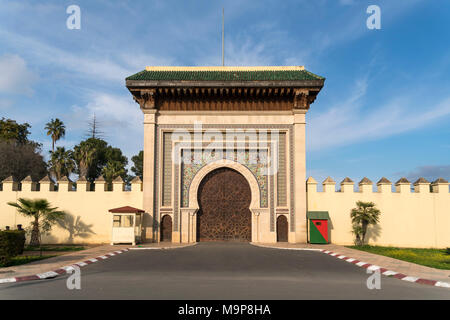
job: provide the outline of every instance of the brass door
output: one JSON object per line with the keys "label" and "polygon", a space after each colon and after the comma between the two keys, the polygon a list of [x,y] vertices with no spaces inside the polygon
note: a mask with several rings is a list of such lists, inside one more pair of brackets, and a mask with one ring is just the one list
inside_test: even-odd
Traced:
{"label": "brass door", "polygon": [[220,168],[208,174],[203,180],[200,185],[198,195],[198,200],[200,207],[197,218],[197,241],[251,241],[251,214],[249,207],[251,200],[251,190],[247,181],[241,174],[234,170],[227,168]]}

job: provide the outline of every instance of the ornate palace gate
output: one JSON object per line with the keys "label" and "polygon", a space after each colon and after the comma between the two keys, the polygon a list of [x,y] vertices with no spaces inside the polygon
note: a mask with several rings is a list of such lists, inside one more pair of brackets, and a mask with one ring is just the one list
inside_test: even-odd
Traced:
{"label": "ornate palace gate", "polygon": [[203,180],[199,188],[198,195],[198,200],[200,207],[197,218],[197,241],[251,241],[251,214],[249,207],[251,200],[251,189],[246,179],[241,174],[234,170],[227,168],[220,168],[209,173]]}

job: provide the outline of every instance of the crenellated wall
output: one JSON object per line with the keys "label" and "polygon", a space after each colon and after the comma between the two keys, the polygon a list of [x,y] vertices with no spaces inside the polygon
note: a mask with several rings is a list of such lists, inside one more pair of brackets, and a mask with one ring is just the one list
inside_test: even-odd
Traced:
{"label": "crenellated wall", "polygon": [[42,237],[44,243],[81,243],[85,244],[102,243],[109,243],[111,239],[112,219],[108,210],[116,207],[129,206],[139,208],[143,207],[142,182],[138,179],[133,180],[130,191],[125,191],[124,182],[120,178],[113,181],[112,191],[107,191],[106,183],[102,177],[95,181],[95,191],[89,191],[88,182],[82,178],[76,182],[76,190],[73,191],[73,184],[66,176],[58,182],[58,191],[55,191],[55,185],[47,176],[38,183],[34,182],[28,177],[21,182],[21,190],[18,192],[19,184],[10,177],[3,181],[0,193],[0,230],[8,226],[14,230],[18,224],[22,224],[24,228],[29,226],[31,220],[16,212],[15,208],[8,205],[8,201],[15,202],[18,198],[41,199],[47,199],[51,205],[67,212],[64,228],[57,225],[52,228],[51,235]]}
{"label": "crenellated wall", "polygon": [[388,246],[413,247],[432,247],[441,248],[450,246],[450,202],[449,183],[443,179],[438,179],[431,184],[423,178],[418,179],[411,189],[411,183],[405,178],[398,180],[393,187],[390,181],[384,178],[377,182],[376,190],[373,190],[373,183],[367,178],[362,179],[358,184],[358,189],[354,190],[354,182],[348,178],[344,179],[340,184],[340,188],[336,191],[336,184],[330,177],[323,181],[323,192],[317,192],[317,182],[310,177],[307,181],[307,203],[308,211],[328,211],[330,216],[330,238],[332,243],[344,245],[353,244],[354,237],[351,230],[350,210],[355,207],[358,200],[374,202],[381,213],[379,224],[368,233],[369,244]]}
{"label": "crenellated wall", "polygon": [[[356,189],[353,181],[346,177],[336,191],[336,184],[330,177],[323,181],[323,191],[317,191],[317,183],[312,177],[306,181],[307,189],[307,211],[328,211],[330,216],[330,239],[333,244],[352,245],[354,237],[351,231],[350,210],[355,207],[358,200],[374,202],[381,212],[380,221],[377,227],[370,229],[368,236],[369,243],[386,246],[415,247],[432,247],[441,248],[450,246],[450,202],[449,183],[441,178],[431,183],[421,178],[412,185],[405,177],[396,182],[393,189],[392,183],[384,177],[377,182],[375,190],[372,182],[368,178],[361,179]],[[114,181],[111,191],[107,191],[106,183],[102,177],[95,181],[95,191],[89,191],[88,182],[81,177],[75,184],[65,177],[58,181],[58,188],[47,176],[37,184],[28,177],[19,184],[11,178],[4,179],[0,193],[0,229],[10,226],[13,230],[19,223],[28,228],[30,219],[18,214],[14,208],[6,204],[11,201],[15,202],[18,198],[47,199],[52,205],[68,213],[64,227],[54,226],[50,236],[43,236],[43,243],[109,243],[111,238],[112,219],[108,209],[126,206],[143,208],[142,182],[138,179],[132,180],[131,191],[125,191],[125,185],[120,178]]]}

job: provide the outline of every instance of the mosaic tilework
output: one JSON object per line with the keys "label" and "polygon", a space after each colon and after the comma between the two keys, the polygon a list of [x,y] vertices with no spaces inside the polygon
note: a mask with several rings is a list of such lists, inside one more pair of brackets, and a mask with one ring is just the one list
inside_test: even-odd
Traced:
{"label": "mosaic tilework", "polygon": [[268,207],[268,179],[266,170],[267,156],[267,151],[261,151],[257,153],[256,151],[242,150],[238,150],[233,153],[223,151],[222,157],[208,152],[200,153],[196,156],[201,160],[200,162],[194,161],[195,156],[193,151],[183,154],[184,159],[190,156],[190,161],[183,161],[181,177],[182,181],[181,200],[182,207],[189,207],[189,191],[190,185],[194,177],[199,170],[210,162],[225,158],[233,161],[237,161],[247,167],[254,175],[258,182],[260,193],[260,203],[261,207]]}
{"label": "mosaic tilework", "polygon": [[[294,187],[295,183],[294,178],[295,174],[294,161],[293,162],[295,150],[293,140],[294,136],[293,125],[285,125],[271,124],[267,125],[263,124],[262,125],[248,124],[230,124],[226,125],[204,124],[202,128],[210,129],[245,128],[268,129],[287,129],[289,136],[289,151],[290,159],[289,163],[290,193],[290,202],[291,206],[290,217],[290,228],[293,233],[295,230],[295,193]],[[191,130],[195,129],[193,125],[188,125],[184,124],[180,125],[166,125],[157,125],[158,134],[163,130],[184,129]],[[179,211],[178,213],[179,201],[175,200],[173,201],[174,209],[174,231],[178,231],[178,219]],[[159,136],[157,133],[156,140],[155,169],[159,167],[160,142]],[[179,171],[178,165],[174,165],[175,174],[174,193],[173,192],[174,199],[178,199],[178,169]],[[155,170],[155,190],[158,190],[158,182],[159,170]],[[155,205],[154,203],[155,212],[158,212],[159,203],[158,202],[158,197],[155,197]],[[271,221],[275,219],[275,215],[274,210],[270,210]],[[155,223],[155,227],[157,224],[156,215],[154,215]]]}

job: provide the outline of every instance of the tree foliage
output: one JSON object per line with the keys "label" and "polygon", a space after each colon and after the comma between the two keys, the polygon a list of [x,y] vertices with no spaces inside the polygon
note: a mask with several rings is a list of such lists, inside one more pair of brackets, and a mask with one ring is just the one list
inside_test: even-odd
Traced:
{"label": "tree foliage", "polygon": [[75,172],[81,176],[85,176],[87,180],[92,182],[98,177],[103,174],[107,182],[109,183],[118,176],[121,176],[125,181],[127,173],[126,166],[128,163],[128,159],[123,155],[121,150],[108,145],[106,141],[96,138],[88,138],[87,140],[81,141],[78,145],[74,147],[73,156],[76,164],[76,168]]}
{"label": "tree foliage", "polygon": [[131,159],[133,163],[133,166],[131,167],[131,171],[142,180],[143,178],[143,162],[144,154],[142,150],[141,150],[138,155],[133,156]]}
{"label": "tree foliage", "polygon": [[57,147],[56,151],[50,151],[49,170],[55,177],[58,182],[63,176],[68,176],[74,171],[75,167],[75,162],[73,159],[73,153],[71,150],[67,150],[63,147]]}
{"label": "tree foliage", "polygon": [[10,176],[15,177],[19,182],[29,175],[31,176],[33,180],[38,180],[47,174],[47,166],[42,156],[39,151],[40,151],[36,146],[31,144],[21,145],[17,145],[0,141],[0,181]]}
{"label": "tree foliage", "polygon": [[29,143],[28,136],[30,133],[28,129],[32,127],[27,123],[19,124],[14,120],[2,118],[0,121],[0,141],[10,143],[23,145]]}
{"label": "tree foliage", "polygon": [[352,231],[355,235],[355,245],[362,245],[365,243],[365,239],[369,225],[375,225],[379,222],[380,210],[376,208],[375,204],[373,202],[369,202],[357,201],[356,203],[357,207],[351,210]]}
{"label": "tree foliage", "polygon": [[14,120],[2,118],[0,121],[0,181],[12,175],[15,178],[20,181],[29,175],[34,179],[37,180],[43,177],[47,172],[46,164],[41,154],[41,145],[28,139],[30,125],[27,123],[19,124]]}

